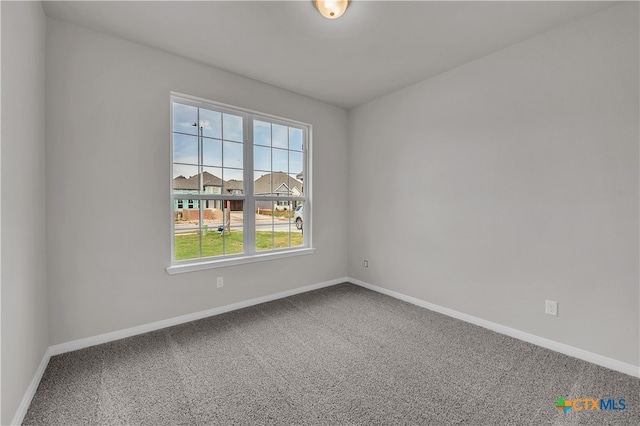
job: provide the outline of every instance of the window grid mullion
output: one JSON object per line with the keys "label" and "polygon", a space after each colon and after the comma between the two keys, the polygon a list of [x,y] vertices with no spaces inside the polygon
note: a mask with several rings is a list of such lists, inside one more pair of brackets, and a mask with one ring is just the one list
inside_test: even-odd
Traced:
{"label": "window grid mullion", "polygon": [[253,123],[254,117],[250,114],[246,114],[245,119],[245,128],[244,171],[244,189],[247,195],[245,204],[244,219],[243,227],[245,231],[244,235],[245,253],[253,256],[256,252],[256,228],[255,223],[256,217],[256,213],[253,178],[254,161],[253,156],[254,147],[253,140],[254,136],[253,131]]}
{"label": "window grid mullion", "polygon": [[[226,206],[227,203],[223,202],[222,207],[223,217],[223,221],[222,225],[223,229],[222,235],[222,249],[223,255],[226,255],[226,236],[227,236],[226,232],[227,226],[226,228],[226,223],[225,221],[227,212],[226,211],[227,207]],[[229,213],[229,218],[230,216],[230,211]]]}
{"label": "window grid mullion", "polygon": [[[197,193],[200,194],[204,186],[203,165],[203,152],[202,129],[200,125],[200,108],[197,108],[197,120],[196,125],[198,133],[198,184]],[[203,254],[203,236],[204,238],[203,229],[203,215],[204,217],[203,202],[205,200],[198,200],[199,224],[199,252],[201,259]]]}

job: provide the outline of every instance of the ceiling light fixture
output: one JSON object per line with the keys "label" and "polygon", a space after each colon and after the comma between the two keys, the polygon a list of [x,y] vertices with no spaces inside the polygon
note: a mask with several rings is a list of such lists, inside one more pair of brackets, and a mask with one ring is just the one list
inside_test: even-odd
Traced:
{"label": "ceiling light fixture", "polygon": [[343,15],[347,8],[349,4],[349,0],[313,0],[313,3],[316,8],[325,18],[330,19],[336,19]]}

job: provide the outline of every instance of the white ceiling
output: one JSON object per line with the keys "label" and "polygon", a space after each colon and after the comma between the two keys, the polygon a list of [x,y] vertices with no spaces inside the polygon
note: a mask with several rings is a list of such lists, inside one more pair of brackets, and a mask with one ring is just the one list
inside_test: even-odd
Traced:
{"label": "white ceiling", "polygon": [[199,2],[112,2],[43,2],[45,13],[50,17],[57,18],[202,62],[209,65],[346,108],[352,107],[442,72],[609,6],[612,2],[581,2],[551,1],[515,2],[353,1],[342,18],[328,21],[315,10],[310,0],[278,2],[219,1]]}

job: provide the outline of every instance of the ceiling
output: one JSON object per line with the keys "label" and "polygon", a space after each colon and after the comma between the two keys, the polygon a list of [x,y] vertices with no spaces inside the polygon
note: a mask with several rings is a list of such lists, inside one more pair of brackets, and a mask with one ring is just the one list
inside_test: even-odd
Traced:
{"label": "ceiling", "polygon": [[450,69],[609,6],[612,2],[583,2],[555,1],[511,2],[353,1],[343,16],[336,20],[326,20],[314,9],[311,0],[278,2],[264,1],[154,2],[72,2],[44,1],[43,6],[47,16],[63,20],[178,55],[345,108],[350,108]]}

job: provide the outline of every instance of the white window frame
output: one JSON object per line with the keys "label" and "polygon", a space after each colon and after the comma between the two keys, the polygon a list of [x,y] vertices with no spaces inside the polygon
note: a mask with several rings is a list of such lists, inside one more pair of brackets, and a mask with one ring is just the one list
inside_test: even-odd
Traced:
{"label": "white window frame", "polygon": [[[169,274],[174,274],[276,259],[311,254],[316,250],[312,247],[311,216],[312,211],[311,198],[312,189],[311,180],[311,153],[312,125],[268,114],[179,93],[170,92],[170,117],[169,121],[170,147],[170,170],[173,170],[173,101],[201,108],[209,108],[243,117],[243,172],[244,194],[173,194],[173,173],[170,173],[169,193],[170,197],[171,231],[170,235],[171,243],[170,265],[166,269]],[[244,253],[182,260],[175,260],[174,199],[184,199],[193,200],[243,200],[243,243]],[[304,134],[303,161],[304,179],[303,177],[304,196],[280,196],[276,195],[258,196],[254,195],[253,138],[253,119],[302,129]],[[255,204],[259,200],[274,201],[303,201],[305,207],[303,215],[304,230],[303,235],[303,246],[257,251],[255,245],[256,226],[255,221]],[[295,228],[293,221],[290,227]]]}

